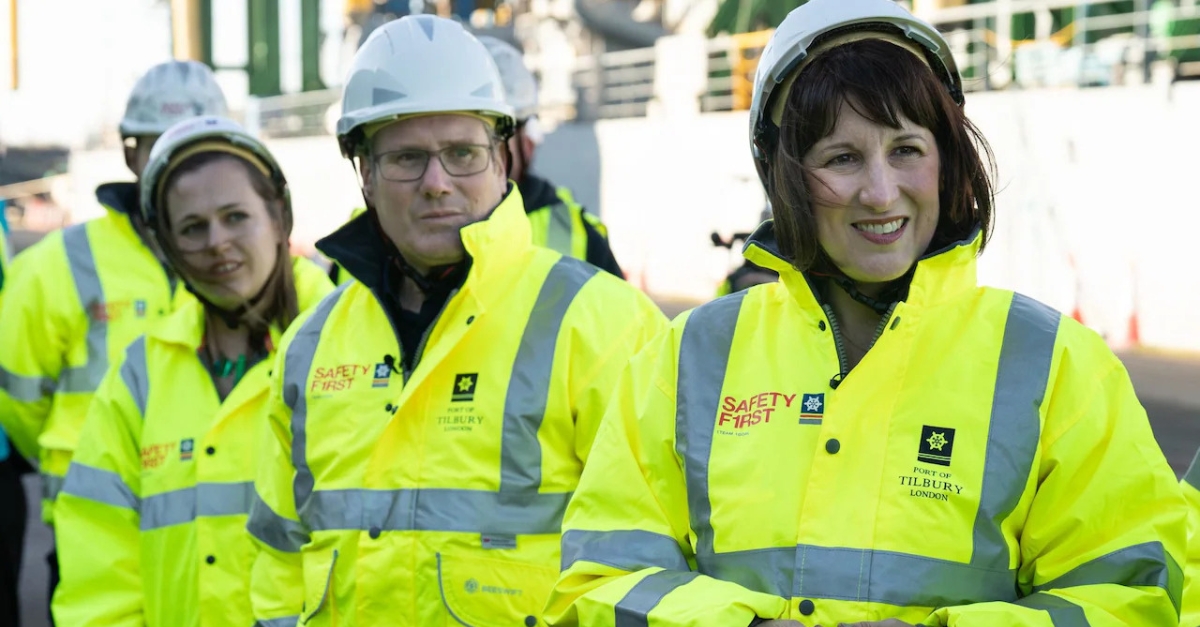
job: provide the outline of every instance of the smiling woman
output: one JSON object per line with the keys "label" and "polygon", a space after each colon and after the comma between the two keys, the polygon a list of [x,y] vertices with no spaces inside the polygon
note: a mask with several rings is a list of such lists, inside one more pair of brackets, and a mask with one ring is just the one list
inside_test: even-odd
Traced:
{"label": "smiling woman", "polygon": [[244,529],[253,494],[255,436],[265,409],[272,355],[283,331],[301,309],[311,306],[333,289],[323,271],[307,259],[290,260],[286,247],[292,223],[286,180],[268,151],[232,121],[213,117],[182,121],[156,141],[141,183],[142,213],[172,271],[195,296],[132,344],[108,373],[95,395],[59,503],[58,526],[62,582],[52,604],[58,624],[85,626],[117,625],[229,625],[253,623],[248,587],[255,550]]}
{"label": "smiling woman", "polygon": [[948,44],[936,30],[891,0],[810,0],[781,23],[760,57],[750,118],[752,151],[775,215],[746,241],[747,261],[778,273],[781,280],[720,298],[685,314],[631,362],[606,416],[563,521],[563,569],[546,611],[553,625],[757,626],[929,627],[1045,627],[1069,625],[1172,625],[1178,623],[1186,517],[1183,498],[1121,364],[1096,334],[1029,297],[976,284],[976,259],[990,231],[992,202],[986,144],[963,114],[961,84]]}

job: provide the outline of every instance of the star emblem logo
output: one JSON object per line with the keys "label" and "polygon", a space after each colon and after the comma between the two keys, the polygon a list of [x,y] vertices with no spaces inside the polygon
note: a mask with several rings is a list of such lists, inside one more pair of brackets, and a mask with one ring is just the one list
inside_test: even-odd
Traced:
{"label": "star emblem logo", "polygon": [[474,400],[474,395],[477,387],[478,377],[478,373],[457,374],[453,384],[451,402],[469,402]]}
{"label": "star emblem logo", "polygon": [[943,433],[934,432],[929,438],[927,442],[932,450],[942,451],[947,441]]}
{"label": "star emblem logo", "polygon": [[821,399],[815,396],[810,396],[805,403],[805,411],[812,413],[816,413],[820,412],[823,404]]}

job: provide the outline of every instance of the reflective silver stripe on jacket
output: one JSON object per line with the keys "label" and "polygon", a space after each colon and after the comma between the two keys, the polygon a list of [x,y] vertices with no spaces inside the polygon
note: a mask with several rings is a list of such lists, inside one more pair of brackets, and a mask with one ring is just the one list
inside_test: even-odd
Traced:
{"label": "reflective silver stripe on jacket", "polygon": [[323,330],[344,287],[321,303],[298,331],[285,355],[283,398],[292,411],[293,462],[296,472],[294,491],[296,510],[306,529],[413,530],[463,531],[511,535],[560,533],[561,520],[571,493],[540,493],[542,450],[537,436],[544,418],[559,331],[573,299],[598,270],[589,264],[564,256],[552,267],[541,288],[525,326],[509,380],[502,428],[500,490],[418,489],[384,490],[352,489],[314,490],[315,480],[307,459],[308,427],[307,384]]}
{"label": "reflective silver stripe on jacket", "polygon": [[62,493],[137,512],[140,508],[140,501],[133,491],[117,473],[73,461],[62,489]]}
{"label": "reflective silver stripe on jacket", "polygon": [[49,501],[54,501],[59,493],[63,488],[65,477],[58,475],[51,474],[45,471],[39,471],[42,487],[42,498]]}
{"label": "reflective silver stripe on jacket", "polygon": [[258,619],[253,627],[295,627],[300,619],[300,615],[270,619]]}
{"label": "reflective silver stripe on jacket", "polygon": [[61,393],[91,393],[96,390],[108,367],[107,334],[107,322],[99,309],[105,306],[105,296],[97,270],[87,230],[87,224],[78,224],[63,229],[63,239],[69,266],[80,304],[84,308],[88,323],[86,338],[87,362],[81,366],[64,368],[60,375],[57,390]]}
{"label": "reflective silver stripe on jacket", "polygon": [[548,207],[546,242],[546,247],[568,257],[572,256],[573,250],[573,217],[570,207],[564,202],[560,201]]}
{"label": "reflective silver stripe on jacket", "polygon": [[57,385],[53,379],[42,377],[29,377],[15,374],[0,366],[0,389],[4,390],[11,398],[18,401],[32,403],[53,395]]}
{"label": "reflective silver stripe on jacket", "polygon": [[657,606],[666,595],[696,578],[700,574],[693,572],[669,571],[665,570],[650,574],[636,584],[615,606],[615,627],[649,627],[648,613]]}
{"label": "reflective silver stripe on jacket", "polygon": [[127,347],[125,360],[120,369],[120,376],[136,405],[143,420],[145,419],[147,406],[149,398],[149,380],[145,337],[141,336]]}
{"label": "reflective silver stripe on jacket", "polygon": [[200,517],[210,517],[248,514],[254,497],[253,482],[236,482],[232,483],[199,483],[194,486],[147,496],[141,500],[140,530],[147,531],[174,525],[189,523]]}

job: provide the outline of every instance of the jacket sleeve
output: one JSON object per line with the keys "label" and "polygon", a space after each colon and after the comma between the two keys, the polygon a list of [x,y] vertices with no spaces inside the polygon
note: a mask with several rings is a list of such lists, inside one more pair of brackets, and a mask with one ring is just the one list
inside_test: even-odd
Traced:
{"label": "jacket sleeve", "polygon": [[301,548],[311,540],[309,530],[300,522],[295,506],[292,488],[296,472],[291,460],[292,435],[290,426],[292,413],[283,396],[286,356],[291,337],[303,321],[299,319],[291,328],[277,354],[267,415],[261,425],[257,445],[256,496],[250,510],[247,528],[259,548],[250,578],[250,594],[254,617],[262,627],[290,627],[296,624],[302,611],[304,600],[304,586]]}
{"label": "jacket sleeve", "polygon": [[[580,350],[572,350],[571,373],[582,373],[572,384],[572,394],[576,423],[576,455],[585,465],[597,431],[620,375],[633,356],[668,327],[668,322],[661,309],[643,293],[622,283],[610,280],[603,283],[615,289],[603,298],[605,308],[596,311],[591,323],[583,322],[590,331],[589,340]],[[630,315],[613,315],[613,311],[623,311]],[[622,300],[626,306],[618,310],[618,304]]]}
{"label": "jacket sleeve", "polygon": [[787,610],[786,600],[695,573],[683,469],[675,450],[675,333],[664,333],[633,360],[623,374],[601,426],[582,478],[564,518],[563,570],[550,597],[544,618],[552,625],[597,627],[649,623],[659,627],[748,626],[755,617],[782,617]]}
{"label": "jacket sleeve", "polygon": [[1200,450],[1198,452],[1182,481],[1181,485],[1188,507],[1188,539],[1185,572],[1185,583],[1180,625],[1184,627],[1200,627],[1200,490],[1197,486],[1200,482]]}
{"label": "jacket sleeve", "polygon": [[[135,381],[123,363],[109,369],[94,398],[55,510],[56,540],[61,579],[53,598],[52,608],[56,624],[77,627],[143,627],[143,586],[140,569],[139,508],[141,463],[140,450],[142,416],[127,381]],[[138,340],[130,347],[132,352],[144,340]]]}
{"label": "jacket sleeve", "polygon": [[64,330],[67,324],[60,312],[54,309],[55,300],[73,296],[73,290],[64,290],[65,258],[60,244],[48,239],[20,255],[11,266],[4,290],[3,306],[0,312],[0,424],[21,454],[35,460],[39,454],[38,438],[50,413],[53,394],[63,368],[67,344]]}
{"label": "jacket sleeve", "polygon": [[1065,625],[1118,626],[1177,625],[1183,582],[1182,569],[1186,539],[1186,507],[1178,484],[1151,432],[1146,414],[1137,399],[1125,369],[1108,353],[1107,370],[1073,374],[1060,372],[1047,392],[1040,464],[1036,470],[1036,490],[1020,536],[1019,583],[1025,596],[1013,604],[995,602],[939,609],[926,624],[954,627],[1048,627]]}

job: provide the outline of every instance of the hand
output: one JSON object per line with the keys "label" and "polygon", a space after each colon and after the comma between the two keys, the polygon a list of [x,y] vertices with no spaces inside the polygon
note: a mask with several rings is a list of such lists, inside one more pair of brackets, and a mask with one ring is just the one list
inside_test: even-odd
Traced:
{"label": "hand", "polygon": [[852,623],[839,623],[837,627],[917,627],[897,619],[888,619],[883,621],[869,621]]}

